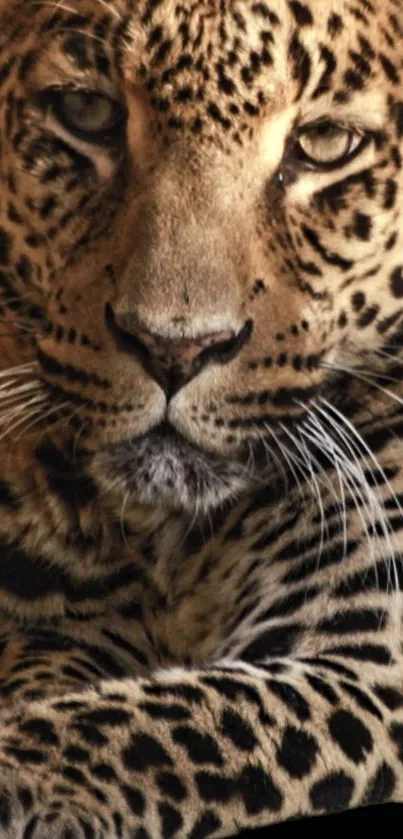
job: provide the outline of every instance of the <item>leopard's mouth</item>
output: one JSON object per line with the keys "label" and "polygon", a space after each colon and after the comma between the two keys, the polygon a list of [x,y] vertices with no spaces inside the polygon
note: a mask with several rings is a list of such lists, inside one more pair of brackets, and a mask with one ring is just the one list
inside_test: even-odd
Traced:
{"label": "leopard's mouth", "polygon": [[[133,502],[187,513],[192,517],[196,514],[204,515],[213,509],[232,502],[269,484],[280,494],[296,480],[293,457],[301,458],[301,433],[311,413],[308,405],[301,405],[298,412],[281,415],[281,423],[275,414],[271,424],[266,423],[266,435],[249,437],[230,453],[213,452],[189,439],[169,421],[165,419],[143,434],[107,447],[97,455],[97,470],[123,488],[126,496]],[[342,388],[339,380],[335,389],[326,378],[327,387],[320,391],[332,395],[331,401],[336,405],[342,398],[344,414],[349,415],[348,396],[348,380]],[[311,433],[310,447],[317,461],[321,460],[321,437],[316,438],[308,427],[307,434]],[[311,403],[315,415],[315,399]],[[330,455],[325,460],[326,469]]]}
{"label": "leopard's mouth", "polygon": [[239,460],[221,457],[202,449],[189,441],[168,422],[163,422],[143,435],[109,447],[101,454],[103,471],[110,477],[119,477],[136,502],[161,506],[169,509],[185,511],[193,515],[197,512],[201,514],[226,502],[237,499],[257,481],[246,466],[245,459],[240,453]]}

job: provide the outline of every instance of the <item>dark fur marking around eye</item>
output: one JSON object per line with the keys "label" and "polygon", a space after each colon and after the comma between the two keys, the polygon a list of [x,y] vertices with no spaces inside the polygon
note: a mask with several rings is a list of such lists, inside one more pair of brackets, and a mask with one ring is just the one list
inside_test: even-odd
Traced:
{"label": "dark fur marking around eye", "polygon": [[304,224],[302,227],[302,232],[305,238],[313,248],[314,250],[318,252],[322,259],[327,263],[340,268],[344,272],[351,269],[354,264],[353,260],[348,260],[334,252],[328,251],[321,241],[320,237],[316,231]]}

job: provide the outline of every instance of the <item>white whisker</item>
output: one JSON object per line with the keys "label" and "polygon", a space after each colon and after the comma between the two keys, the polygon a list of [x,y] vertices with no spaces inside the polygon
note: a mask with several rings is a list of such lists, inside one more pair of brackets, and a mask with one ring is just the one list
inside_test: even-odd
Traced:
{"label": "white whisker", "polygon": [[69,407],[70,403],[66,402],[64,404],[52,406],[49,410],[44,412],[45,413],[40,412],[36,419],[31,422],[20,434],[16,439],[17,442],[21,438],[22,434],[25,434],[39,422],[43,423],[51,416],[55,413],[59,411],[64,410],[64,408]]}
{"label": "white whisker", "polygon": [[24,423],[33,417],[39,415],[40,418],[40,410],[37,406],[33,411],[27,412],[24,416],[20,417],[17,422],[12,425],[7,427],[0,436],[0,441],[4,440],[7,437],[12,433]]}
{"label": "white whisker", "polygon": [[317,448],[321,445],[325,445],[325,453],[329,462],[334,468],[337,475],[340,497],[337,494],[334,487],[325,470],[315,457],[314,462],[319,469],[326,482],[330,495],[334,500],[335,504],[339,511],[339,515],[343,530],[343,541],[344,545],[343,552],[344,558],[347,553],[347,513],[345,491],[344,485],[345,477],[342,472],[339,460],[336,454],[334,441],[320,422],[314,410],[310,408],[302,403],[297,403],[307,412],[310,421],[304,422],[303,426],[299,428],[299,433]]}
{"label": "white whisker", "polygon": [[[303,490],[303,484],[302,484],[298,473],[296,470],[295,458],[292,456],[284,442],[268,424],[264,424],[264,429],[271,435],[284,461],[287,465],[290,472],[293,477],[303,503],[305,500],[305,496]],[[307,478],[306,475],[299,465],[299,472],[302,473],[303,479]]]}
{"label": "white whisker", "polygon": [[330,370],[334,370],[348,374],[359,380],[364,382],[378,389],[393,400],[397,402],[398,404],[403,405],[403,399],[399,397],[392,391],[379,385],[375,379],[377,376],[376,372],[373,379],[371,376],[361,374],[359,371],[352,368],[336,364],[322,363],[322,367]]}
{"label": "white whisker", "polygon": [[0,424],[6,422],[10,419],[19,414],[27,408],[29,408],[33,405],[40,404],[46,404],[47,402],[46,396],[40,394],[33,397],[28,400],[28,401],[20,403],[16,405],[14,404],[2,414],[0,412]]}
{"label": "white whisker", "polygon": [[[375,547],[369,527],[375,528],[376,518],[371,505],[371,491],[368,498],[368,485],[359,462],[355,455],[347,456],[349,448],[348,438],[339,432],[340,441],[347,449],[347,453],[340,444],[336,442],[316,416],[311,416],[303,430],[304,436],[309,430],[312,443],[326,452],[330,463],[338,474],[338,480],[342,480],[352,499],[364,533],[366,537],[373,562],[375,563]],[[347,548],[346,519],[343,527],[344,545],[344,556],[346,556]],[[364,517],[363,509],[368,513],[369,521]],[[323,412],[325,420],[327,415]]]}
{"label": "white whisker", "polygon": [[[358,431],[355,427],[339,410],[324,399],[320,399],[322,403],[341,420],[350,431],[356,442],[356,448],[361,454],[364,451],[381,477],[384,485],[388,487],[399,514],[403,517],[403,510],[391,484],[385,472],[372,451]],[[382,528],[383,534],[390,551],[389,560],[392,564],[395,578],[395,586],[397,592],[399,588],[399,579],[397,570],[395,553],[391,538],[393,534],[390,529],[383,504],[379,501],[378,497],[373,494],[375,503],[378,511],[378,517]],[[379,491],[379,485],[376,479],[375,473],[372,469],[373,478],[377,488]]]}
{"label": "white whisker", "polygon": [[284,461],[275,451],[273,447],[271,446],[263,433],[256,424],[252,426],[254,430],[265,450],[267,457],[267,463],[274,463],[283,479],[285,492],[288,494],[289,482],[289,477],[285,468]]}
{"label": "white whisker", "polygon": [[324,543],[324,534],[326,528],[328,536],[328,527],[326,521],[322,495],[319,484],[314,472],[313,465],[313,459],[307,446],[303,439],[298,440],[298,438],[287,429],[284,429],[296,448],[302,455],[309,471],[311,483],[318,502],[321,520],[321,525],[320,540],[318,552],[317,563],[319,568],[321,557],[323,553]]}
{"label": "white whisker", "polygon": [[39,366],[37,362],[32,362],[21,365],[4,370],[0,370],[0,378],[15,377],[26,375],[39,369]]}

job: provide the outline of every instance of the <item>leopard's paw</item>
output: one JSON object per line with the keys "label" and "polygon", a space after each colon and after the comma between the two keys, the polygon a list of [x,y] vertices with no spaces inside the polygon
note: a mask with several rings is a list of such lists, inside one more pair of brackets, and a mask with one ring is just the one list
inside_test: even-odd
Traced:
{"label": "leopard's paw", "polygon": [[22,839],[116,839],[116,833],[90,816],[78,811],[76,813],[73,808],[70,810],[50,810],[46,813],[33,815],[27,823],[22,835]]}
{"label": "leopard's paw", "polygon": [[116,839],[117,835],[116,831],[101,818],[86,811],[72,802],[68,804],[57,801],[46,804],[38,799],[30,788],[22,784],[6,787],[2,784],[0,788],[0,839]]}

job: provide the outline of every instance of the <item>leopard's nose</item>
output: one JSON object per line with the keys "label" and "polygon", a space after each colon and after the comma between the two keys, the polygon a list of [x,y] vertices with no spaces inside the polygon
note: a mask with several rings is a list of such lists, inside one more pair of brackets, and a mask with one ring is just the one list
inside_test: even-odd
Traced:
{"label": "leopard's nose", "polygon": [[218,330],[184,339],[171,339],[157,333],[153,333],[134,316],[116,314],[109,303],[106,308],[106,323],[115,340],[116,346],[120,351],[134,355],[142,362],[144,368],[158,383],[169,398],[199,374],[203,368],[212,363],[226,364],[236,357],[252,333],[252,321],[247,321],[240,331]]}

